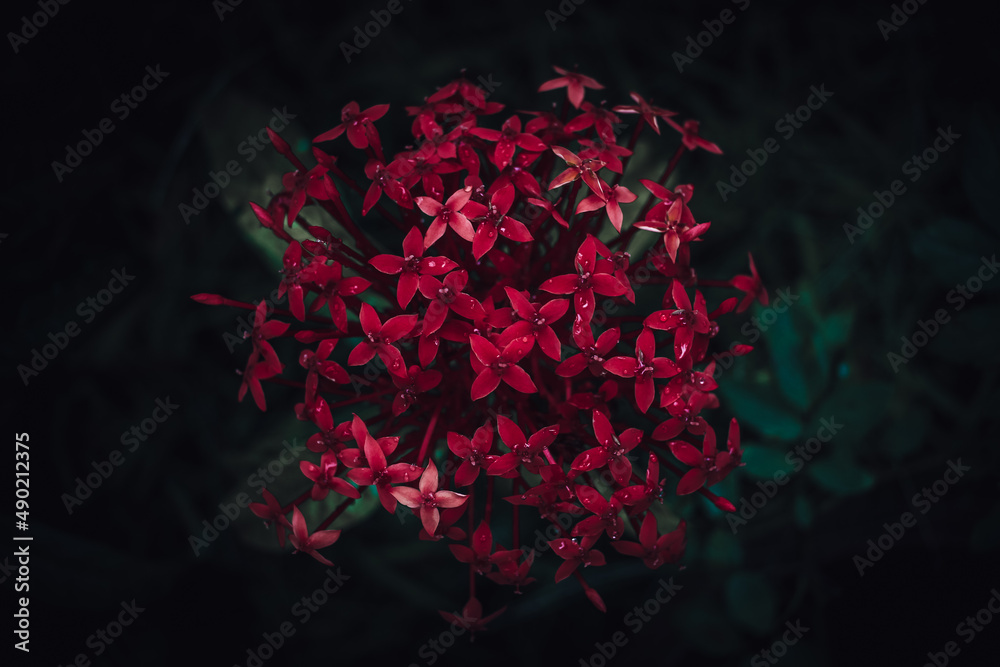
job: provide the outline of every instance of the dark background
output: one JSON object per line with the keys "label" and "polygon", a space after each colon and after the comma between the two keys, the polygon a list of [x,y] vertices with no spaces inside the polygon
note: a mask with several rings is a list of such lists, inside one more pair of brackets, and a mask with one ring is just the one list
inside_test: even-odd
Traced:
{"label": "dark background", "polygon": [[[256,494],[247,477],[311,431],[292,416],[293,393],[269,386],[267,414],[235,398],[248,347],[230,353],[223,339],[242,312],[197,305],[188,296],[206,291],[254,301],[276,287],[280,261],[253,226],[246,201],[265,202],[288,167],[269,151],[258,157],[188,226],[177,210],[237,153],[238,145],[282,107],[296,117],[282,135],[296,146],[336,124],[345,102],[392,105],[379,127],[388,153],[403,148],[410,121],[402,111],[467,69],[470,76],[492,75],[507,110],[545,107],[564,93],[535,93],[555,65],[578,67],[607,86],[587,99],[624,105],[631,90],[701,122],[704,135],[724,148],[722,157],[699,152],[681,163],[679,179],[695,184],[694,215],[715,224],[694,258],[701,275],[718,279],[745,272],[745,251],[752,250],[766,285],[800,297],[769,326],[740,331],[761,308],[728,317],[721,342],[754,342],[758,350],[723,373],[719,424],[732,413],[743,423],[748,465],[715,490],[737,501],[783,466],[784,454],[816,433],[821,418],[834,416],[845,428],[734,537],[723,516],[695,497],[674,506],[692,525],[685,571],[650,571],[616,559],[589,577],[609,603],[606,615],[591,608],[573,581],[554,586],[551,553],[540,559],[534,583],[523,596],[481,584],[487,610],[510,606],[472,645],[463,636],[439,664],[577,665],[624,625],[623,618],[669,575],[684,588],[614,659],[618,664],[744,666],[797,619],[810,629],[782,665],[921,664],[950,640],[961,643],[954,665],[992,665],[1000,639],[997,621],[966,645],[955,625],[984,606],[1000,580],[996,567],[1000,530],[997,453],[997,279],[956,313],[946,294],[996,252],[998,153],[995,20],[982,5],[929,1],[885,41],[876,23],[893,12],[889,3],[752,2],[743,13],[730,3],[585,2],[552,30],[544,12],[559,3],[438,3],[402,0],[404,9],[349,65],[338,47],[385,2],[301,4],[245,0],[221,18],[211,4],[66,5],[17,52],[4,46],[7,170],[0,254],[7,290],[3,360],[10,386],[3,403],[4,439],[24,430],[31,436],[31,664],[68,664],[83,652],[98,665],[246,664],[247,651],[288,620],[298,631],[266,664],[428,664],[419,647],[446,629],[435,609],[458,610],[466,599],[466,575],[441,544],[416,543],[414,526],[381,512],[352,515],[341,541],[326,552],[351,579],[307,624],[299,625],[291,607],[323,583],[325,568],[306,556],[285,554],[248,510],[196,557],[187,539],[240,493]],[[972,469],[861,578],[852,560],[912,506],[910,499],[958,458]],[[50,165],[108,115],[112,100],[141,81],[146,65],[170,74],[74,171],[58,182]],[[775,133],[774,124],[822,84],[835,95],[725,202],[714,185]],[[61,499],[166,397],[181,407],[70,515]],[[941,307],[953,318],[896,374],[886,357]],[[728,6],[737,18],[680,74],[670,56]],[[842,228],[897,178],[907,191],[853,245]],[[16,370],[72,320],[82,331],[25,387]],[[86,640],[132,599],[147,610],[98,658]],[[136,279],[88,324],[75,310],[124,266]],[[950,126],[961,138],[912,184],[902,165]],[[660,141],[642,144],[651,179],[677,146],[668,129]],[[2,30],[17,30],[38,5],[20,1],[7,4]],[[292,465],[283,476],[287,498],[308,486]],[[4,610],[14,608],[13,575],[3,580]]]}

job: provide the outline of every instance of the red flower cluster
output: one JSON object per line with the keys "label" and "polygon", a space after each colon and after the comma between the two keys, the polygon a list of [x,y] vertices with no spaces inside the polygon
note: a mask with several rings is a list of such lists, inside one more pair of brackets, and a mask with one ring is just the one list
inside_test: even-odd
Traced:
{"label": "red flower cluster", "polygon": [[[676,123],[669,112],[632,93],[636,105],[607,108],[584,101],[586,90],[604,88],[592,78],[557,68],[560,77],[542,84],[539,91],[567,88],[562,112],[520,112],[491,121],[504,107],[465,78],[449,83],[415,107],[408,107],[417,146],[386,157],[375,122],[387,114],[389,105],[343,107],[341,124],[316,138],[311,169],[274,133],[273,145],[294,167],[266,207],[251,205],[262,225],[287,244],[279,294],[287,295],[290,308],[269,313],[267,308],[204,293],[193,298],[202,303],[254,308],[253,349],[239,390],[265,409],[262,381],[297,387],[301,392],[295,415],[317,428],[307,444],[318,460],[300,463],[309,490],[283,507],[270,493],[252,511],[277,525],[279,541],[290,531],[293,547],[327,563],[317,551],[335,542],[341,531],[325,529],[370,486],[387,512],[410,511],[419,516],[421,540],[450,540],[453,557],[470,568],[471,594],[463,616],[480,628],[487,620],[475,593],[476,573],[517,589],[529,583],[535,552],[520,547],[528,507],[563,534],[548,543],[561,562],[554,579],[576,577],[593,603],[603,610],[602,598],[585,580],[580,567],[605,565],[601,541],[655,569],[683,556],[686,524],[662,525],[649,508],[663,499],[662,467],[677,477],[676,495],[698,493],[728,512],[734,506],[706,489],[740,465],[739,427],[733,419],[722,451],[704,414],[718,406],[713,364],[704,361],[722,315],[768,298],[751,259],[751,273],[723,281],[700,281],[691,264],[691,249],[712,223],[697,223],[691,211],[692,185],[664,186],[685,151],[720,149],[699,136],[698,122]],[[638,181],[649,192],[639,210],[630,209],[639,196],[620,183],[643,127],[660,134],[659,118],[681,133],[679,145],[659,179]],[[364,180],[355,182],[324,149],[344,133],[337,150],[365,152]],[[299,506],[325,500],[331,493],[344,500],[310,535]],[[303,346],[296,377],[278,378],[288,370],[272,346],[277,339],[292,337]],[[617,143],[618,113],[641,114],[627,147]],[[662,309],[649,312],[636,307],[636,292],[662,289]],[[711,311],[701,286],[731,288],[745,295],[722,300]],[[344,368],[377,365],[364,381]],[[580,518],[570,529],[560,515]],[[627,248],[646,249],[636,259]],[[339,344],[340,364],[330,358]]]}

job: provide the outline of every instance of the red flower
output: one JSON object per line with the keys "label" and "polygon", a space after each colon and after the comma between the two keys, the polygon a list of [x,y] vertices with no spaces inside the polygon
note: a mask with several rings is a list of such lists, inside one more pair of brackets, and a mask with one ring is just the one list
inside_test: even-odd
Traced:
{"label": "red flower", "polygon": [[592,375],[599,376],[605,375],[604,364],[605,358],[618,344],[620,337],[620,330],[615,327],[604,331],[595,342],[590,326],[585,326],[573,331],[574,342],[581,352],[571,356],[558,365],[555,373],[562,377],[574,377],[588,367]]}
{"label": "red flower", "polygon": [[451,491],[439,490],[439,477],[437,468],[433,461],[429,461],[419,480],[419,490],[411,487],[399,486],[392,488],[390,492],[394,498],[411,509],[419,508],[419,512],[423,527],[429,534],[434,534],[440,520],[440,513],[439,508],[456,508],[462,505],[468,500],[468,496]]}
{"label": "red flower", "polygon": [[715,433],[710,427],[706,430],[701,451],[687,442],[679,440],[671,441],[668,445],[674,455],[682,462],[692,467],[680,480],[677,487],[677,495],[685,495],[695,492],[703,486],[711,486],[725,478],[732,470],[741,465],[742,450],[740,444],[739,427],[734,418],[730,425],[727,449],[721,452],[717,451]]}
{"label": "red flower", "polygon": [[622,554],[642,558],[646,566],[651,569],[657,569],[665,563],[673,563],[680,559],[684,552],[686,531],[686,523],[682,520],[674,530],[658,537],[657,522],[654,513],[647,513],[643,521],[639,535],[639,543],[626,541],[612,543],[612,547]]}
{"label": "red flower", "polygon": [[413,330],[417,323],[417,315],[401,315],[388,319],[383,326],[373,306],[363,302],[361,307],[360,321],[367,340],[363,340],[351,351],[347,363],[352,366],[366,364],[377,354],[392,374],[401,374],[405,368],[400,352],[393,344]]}
{"label": "red flower", "polygon": [[657,456],[651,452],[649,456],[645,479],[645,484],[635,485],[620,489],[613,494],[623,505],[630,506],[629,516],[633,516],[647,510],[654,500],[662,500],[663,482],[659,477],[659,464]]}
{"label": "red flower", "polygon": [[[397,290],[397,301],[401,307],[406,308],[417,289],[420,277],[424,275],[436,276],[444,274],[459,266],[456,262],[445,257],[423,257],[425,247],[424,240],[419,228],[413,226],[402,242],[403,253],[402,257],[385,254],[375,256],[369,260],[370,264],[380,272],[391,275],[400,274]],[[417,205],[421,207],[421,201],[428,198],[418,197]]]}
{"label": "red flower", "polygon": [[672,296],[676,309],[672,311],[666,310],[657,311],[649,315],[644,322],[644,326],[654,329],[668,331],[674,331],[674,349],[676,358],[679,359],[689,352],[696,334],[708,334],[710,327],[705,300],[701,293],[696,291],[694,308],[681,282],[674,280],[672,287]]}
{"label": "red flower", "polygon": [[537,470],[543,463],[541,455],[558,435],[559,427],[555,425],[542,428],[526,439],[524,433],[513,421],[506,417],[497,415],[498,429],[501,440],[511,451],[501,456],[491,464],[487,472],[491,475],[502,475],[514,469],[523,464],[530,470]]}
{"label": "red flower", "polygon": [[294,506],[293,511],[292,527],[293,533],[289,539],[297,552],[301,551],[306,553],[325,565],[332,567],[333,563],[318,553],[318,549],[330,546],[338,540],[341,534],[341,530],[322,530],[309,535],[304,517],[298,506]]}
{"label": "red flower", "polygon": [[585,472],[607,465],[616,481],[624,486],[632,476],[632,466],[626,455],[638,445],[642,438],[642,430],[635,428],[629,428],[622,432],[621,436],[616,435],[608,418],[601,411],[596,410],[592,411],[592,424],[599,446],[582,452],[573,461],[571,468]]}
{"label": "red flower", "polygon": [[403,413],[416,402],[418,393],[424,393],[439,385],[443,376],[438,370],[422,370],[418,365],[411,365],[404,378],[395,374],[391,376],[394,383],[399,390],[393,401],[393,414],[397,416]]}
{"label": "red flower", "polygon": [[548,542],[554,553],[565,561],[559,567],[555,575],[555,582],[557,583],[567,578],[580,566],[602,566],[606,564],[606,559],[602,553],[592,548],[598,539],[598,535],[590,535],[583,538],[581,542],[576,539],[564,538],[559,538]]}
{"label": "red flower", "polygon": [[[534,562],[535,552],[532,548],[519,565],[517,558],[504,558],[497,563],[498,571],[487,574],[488,578],[495,583],[502,585],[515,585],[515,594],[521,594],[520,587],[534,582],[535,578],[527,576]],[[505,552],[519,554],[520,552]]]}
{"label": "red flower", "polygon": [[581,200],[576,209],[576,213],[593,211],[603,207],[616,230],[620,232],[623,220],[623,215],[619,203],[630,203],[636,200],[637,196],[625,187],[617,185],[610,186],[600,181],[601,189]]}
{"label": "red flower", "polygon": [[451,310],[460,316],[473,321],[485,317],[485,312],[481,304],[473,297],[462,292],[468,281],[468,273],[462,270],[453,272],[446,276],[443,282],[432,276],[422,276],[419,281],[419,289],[422,295],[430,301],[423,322],[422,336],[425,337],[439,330]]}
{"label": "red flower", "polygon": [[267,302],[262,300],[255,309],[253,329],[248,335],[253,344],[253,351],[248,361],[238,393],[238,397],[241,402],[249,388],[259,409],[266,410],[266,403],[260,380],[269,378],[281,373],[284,367],[273,348],[267,341],[284,334],[291,325],[277,321],[267,321]]}
{"label": "red flower", "polygon": [[327,339],[320,342],[315,352],[308,349],[303,351],[299,357],[299,364],[308,371],[306,383],[307,390],[306,403],[311,404],[315,398],[318,381],[318,377],[321,376],[339,384],[348,384],[351,380],[345,369],[335,362],[328,360],[339,339]]}
{"label": "red flower", "polygon": [[699,122],[694,120],[688,120],[684,122],[683,126],[677,124],[672,118],[666,117],[665,120],[675,129],[682,134],[682,143],[687,150],[693,150],[700,148],[716,154],[722,154],[722,150],[715,144],[706,140],[699,135]]}
{"label": "red flower", "polygon": [[[358,467],[347,472],[350,479],[360,485],[375,486],[383,507],[391,513],[395,512],[397,500],[390,485],[411,482],[419,477],[423,471],[418,465],[405,463],[387,464],[386,455],[379,443],[369,435],[363,425],[359,428],[355,426],[355,436],[363,446],[364,454],[368,467]],[[355,424],[361,421],[355,416]]]}
{"label": "red flower", "polygon": [[489,454],[493,443],[493,426],[488,422],[483,426],[479,427],[471,440],[460,434],[452,432],[447,433],[448,445],[451,452],[463,460],[456,472],[454,480],[457,486],[469,486],[477,479],[480,471],[484,466],[489,467],[499,456]]}
{"label": "red flower", "polygon": [[579,133],[588,128],[593,126],[601,140],[615,142],[614,128],[620,123],[619,118],[613,113],[603,108],[587,102],[582,102],[583,112],[565,125],[565,130],[574,133]]}
{"label": "red flower", "polygon": [[450,549],[458,561],[472,565],[474,570],[479,574],[487,574],[491,571],[494,564],[517,559],[521,554],[520,550],[506,551],[500,550],[492,554],[493,544],[492,532],[488,524],[484,519],[472,535],[472,548],[462,545],[450,545]]}
{"label": "red flower", "polygon": [[553,179],[548,186],[548,190],[552,190],[575,181],[580,177],[593,192],[601,192],[603,187],[596,173],[600,168],[604,166],[604,162],[592,157],[582,157],[560,146],[552,146],[551,150],[567,163],[567,168]]}
{"label": "red flower", "polygon": [[409,192],[380,161],[370,160],[365,168],[365,174],[372,182],[365,196],[362,208],[362,215],[365,216],[378,201],[384,191],[389,197],[393,201],[403,208],[411,209],[413,205],[412,198]]}
{"label": "red flower", "polygon": [[468,133],[474,136],[497,143],[493,153],[492,161],[501,170],[509,165],[513,156],[516,146],[532,152],[540,152],[546,150],[546,144],[533,135],[523,132],[520,117],[512,116],[504,122],[501,131],[484,128],[471,128]]}
{"label": "red flower", "polygon": [[661,134],[658,125],[658,118],[667,118],[677,115],[676,112],[654,106],[645,100],[642,96],[635,92],[631,92],[630,97],[637,103],[634,105],[621,105],[613,107],[613,111],[620,113],[636,113],[641,114],[641,120],[644,120],[657,134]]}
{"label": "red flower", "polygon": [[285,512],[274,496],[266,488],[262,492],[266,503],[250,503],[249,508],[255,515],[265,520],[266,523],[274,522],[276,526],[279,545],[283,547],[285,538],[286,530],[292,527],[285,515]]}
{"label": "red flower", "polygon": [[358,489],[336,475],[338,464],[337,454],[329,450],[323,454],[319,466],[307,461],[300,462],[300,469],[305,477],[315,482],[310,494],[313,500],[322,500],[327,497],[330,490],[347,497],[356,499],[360,497]]}
{"label": "red flower", "polygon": [[596,246],[593,237],[589,235],[580,246],[575,258],[576,274],[567,274],[556,276],[545,281],[539,286],[541,290],[556,294],[575,294],[575,309],[583,324],[589,324],[593,316],[595,305],[594,293],[609,296],[620,296],[626,293],[626,288],[619,280],[609,273],[609,269],[613,270],[611,263],[604,260],[598,262],[596,256]]}
{"label": "red flower", "polygon": [[530,302],[523,294],[510,287],[504,287],[506,292],[516,313],[521,319],[509,326],[497,340],[498,347],[504,347],[514,339],[524,336],[529,336],[533,346],[535,339],[544,353],[554,360],[559,361],[561,357],[561,344],[551,325],[565,314],[569,306],[569,300],[553,299],[542,305]]}
{"label": "red flower", "polygon": [[471,200],[463,210],[476,221],[480,223],[476,230],[473,242],[473,254],[477,261],[493,248],[499,234],[513,241],[524,243],[533,240],[531,234],[523,223],[506,215],[514,202],[515,187],[508,185],[493,192],[488,206]]}
{"label": "red flower", "polygon": [[588,536],[598,536],[604,531],[613,540],[617,540],[622,534],[624,530],[624,522],[620,516],[622,505],[619,499],[613,496],[610,501],[606,499],[594,488],[584,485],[576,485],[576,491],[577,497],[582,505],[595,516],[586,518],[574,526],[572,533],[573,537]]}
{"label": "red flower", "polygon": [[740,302],[736,310],[737,313],[745,312],[756,298],[760,302],[762,306],[767,306],[769,302],[769,297],[756,268],[752,255],[748,253],[751,272],[751,276],[741,275],[736,276],[731,280],[731,284],[736,288],[745,293],[744,297]]}
{"label": "red flower", "polygon": [[424,240],[424,249],[428,248],[432,245],[443,235],[446,228],[450,226],[457,234],[467,241],[473,241],[475,233],[471,224],[466,216],[461,212],[471,197],[471,188],[467,187],[456,191],[443,204],[430,197],[417,197],[416,202],[421,211],[428,215],[434,216],[427,230],[427,234]]}
{"label": "red flower", "polygon": [[655,357],[655,339],[651,330],[644,328],[637,338],[635,347],[636,357],[617,356],[603,363],[606,370],[620,377],[635,378],[635,398],[640,411],[645,413],[651,405],[655,391],[654,378],[668,378],[680,372],[680,368],[670,359],[662,357]]}
{"label": "red flower", "polygon": [[367,148],[369,144],[369,135],[366,131],[366,126],[385,115],[389,109],[389,104],[376,105],[362,111],[356,101],[352,101],[343,107],[341,114],[341,124],[315,138],[312,142],[319,143],[332,140],[340,136],[346,130],[348,139],[355,148],[362,149]]}
{"label": "red flower", "polygon": [[537,92],[545,92],[563,87],[567,87],[567,96],[570,102],[575,108],[579,108],[584,98],[584,88],[603,89],[604,87],[592,78],[575,72],[569,72],[562,68],[554,66],[553,69],[562,76],[550,80],[540,85]]}
{"label": "red flower", "polygon": [[461,616],[442,611],[438,611],[442,618],[452,624],[468,629],[473,639],[476,632],[486,631],[486,624],[493,620],[506,610],[506,606],[502,607],[497,611],[485,617],[482,616],[482,605],[476,598],[470,598],[464,608]]}
{"label": "red flower", "polygon": [[537,388],[527,373],[516,364],[530,351],[534,340],[526,336],[513,340],[501,350],[482,336],[471,334],[469,340],[473,354],[471,358],[473,368],[478,374],[471,387],[470,395],[473,401],[489,395],[498,387],[501,380],[521,393],[536,393]]}
{"label": "red flower", "polygon": [[308,274],[308,280],[318,288],[318,293],[309,308],[310,313],[317,313],[324,305],[328,306],[332,324],[342,332],[347,332],[347,324],[346,305],[341,297],[348,296],[354,296],[365,291],[371,284],[368,280],[358,277],[343,277],[343,266],[336,261],[330,266],[318,261],[312,261],[301,274],[305,278]]}
{"label": "red flower", "polygon": [[651,434],[652,439],[659,441],[665,441],[673,439],[685,430],[694,435],[703,435],[708,427],[707,422],[698,414],[710,402],[710,395],[699,391],[691,393],[690,397],[686,400],[678,398],[664,406],[661,402],[661,407],[665,407],[672,417],[658,425]]}

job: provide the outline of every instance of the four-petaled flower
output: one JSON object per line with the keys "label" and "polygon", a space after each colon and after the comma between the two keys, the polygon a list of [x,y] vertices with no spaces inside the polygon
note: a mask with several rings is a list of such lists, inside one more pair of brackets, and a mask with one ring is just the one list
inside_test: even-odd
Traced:
{"label": "four-petaled flower", "polygon": [[433,245],[444,233],[449,226],[461,237],[467,241],[473,241],[475,233],[471,224],[467,217],[462,211],[467,205],[471,196],[471,188],[467,187],[454,192],[444,204],[431,197],[425,196],[417,197],[416,202],[419,209],[426,214],[433,217],[423,242],[425,249]]}
{"label": "four-petaled flower", "polygon": [[425,275],[438,276],[457,268],[458,264],[452,260],[445,257],[422,257],[425,249],[424,240],[418,227],[412,227],[402,242],[403,257],[385,254],[377,255],[368,262],[380,272],[391,275],[400,274],[397,290],[397,299],[399,306],[406,309],[417,289],[420,277]]}
{"label": "four-petaled flower", "polygon": [[624,522],[621,517],[622,505],[619,499],[613,496],[610,500],[605,499],[595,488],[581,484],[576,486],[577,497],[582,505],[589,511],[595,515],[584,519],[574,526],[572,533],[573,537],[588,536],[598,536],[604,531],[613,540],[617,540],[622,534],[624,530]]}
{"label": "four-petaled flower", "polygon": [[618,356],[608,360],[603,364],[606,370],[620,377],[635,378],[635,400],[641,412],[645,413],[652,403],[655,392],[654,378],[659,379],[671,377],[680,372],[680,368],[670,359],[663,357],[655,357],[655,339],[651,330],[645,327],[636,339],[635,357]]}
{"label": "four-petaled flower", "polygon": [[332,562],[318,553],[318,550],[331,545],[337,541],[341,534],[341,530],[322,530],[309,534],[304,516],[296,505],[293,510],[291,543],[297,552],[303,552],[308,554],[324,565],[333,566]]}
{"label": "four-petaled flower", "polygon": [[361,111],[358,102],[352,101],[343,107],[341,114],[341,124],[322,134],[313,139],[314,144],[332,140],[340,136],[346,130],[348,139],[355,148],[362,149],[367,148],[369,144],[369,134],[366,130],[366,126],[379,119],[385,115],[389,109],[389,104],[378,104]]}
{"label": "four-petaled flower", "polygon": [[548,279],[539,286],[540,290],[556,294],[575,294],[575,311],[585,325],[592,321],[595,306],[594,292],[606,296],[620,296],[626,293],[626,287],[610,273],[615,269],[609,260],[597,260],[596,252],[597,248],[593,236],[589,236],[582,242],[575,257],[577,273],[560,275]]}
{"label": "four-petaled flower", "polygon": [[479,127],[470,129],[469,134],[496,143],[492,159],[497,168],[503,170],[510,164],[516,146],[528,151],[540,152],[545,150],[546,144],[532,134],[522,132],[522,124],[520,118],[516,116],[512,116],[504,122],[501,130],[497,130]]}
{"label": "four-petaled flower", "polygon": [[569,301],[564,299],[553,299],[542,305],[529,301],[523,294],[508,286],[505,290],[517,315],[520,319],[509,326],[499,337],[497,343],[498,347],[503,347],[516,338],[527,336],[531,338],[532,346],[536,339],[539,346],[546,355],[557,361],[561,359],[561,344],[551,325],[565,314],[569,306]]}
{"label": "four-petaled flower", "polygon": [[726,450],[717,452],[716,437],[713,429],[707,427],[701,450],[686,441],[676,440],[667,443],[671,451],[681,462],[692,467],[679,481],[676,491],[678,495],[685,495],[695,492],[703,486],[711,486],[727,476],[732,469],[741,465],[742,451],[738,424],[734,418],[730,424]]}
{"label": "four-petaled flower", "polygon": [[581,200],[576,209],[576,213],[593,211],[601,208],[605,208],[608,216],[616,230],[620,232],[623,220],[623,215],[619,203],[630,203],[636,200],[637,196],[625,187],[618,185],[611,186],[601,181],[601,189]]}
{"label": "four-petaled flower", "polygon": [[670,331],[674,331],[674,351],[678,360],[689,352],[696,334],[707,334],[710,330],[710,324],[707,314],[706,302],[700,291],[696,291],[693,308],[689,298],[682,284],[675,280],[672,286],[672,296],[676,309],[657,311],[647,316],[643,325],[651,329]]}
{"label": "four-petaled flower", "polygon": [[393,344],[411,332],[417,324],[418,315],[400,315],[389,319],[383,325],[374,308],[369,304],[363,303],[361,307],[360,320],[365,337],[351,352],[347,363],[352,366],[366,364],[377,354],[392,374],[402,374],[405,369],[401,353]]}
{"label": "four-petaled flower", "polygon": [[422,276],[419,281],[419,289],[422,295],[430,301],[423,322],[422,336],[425,337],[438,331],[444,323],[449,312],[453,311],[460,316],[473,321],[485,317],[485,313],[481,304],[471,295],[462,292],[468,281],[468,272],[461,270],[448,274],[442,281],[432,276]]}
{"label": "four-petaled flower", "polygon": [[499,235],[520,243],[525,243],[533,240],[529,231],[523,223],[507,215],[513,204],[515,195],[515,188],[508,184],[492,193],[488,206],[471,200],[463,210],[478,223],[473,240],[473,255],[477,261],[493,248]]}
{"label": "four-petaled flower", "polygon": [[412,509],[419,509],[419,513],[424,530],[429,534],[434,534],[440,520],[440,508],[454,508],[463,505],[468,499],[467,495],[445,490],[439,490],[439,477],[437,468],[433,461],[429,461],[420,477],[417,489],[404,486],[397,486],[390,489],[392,496],[401,503]]}
{"label": "four-petaled flower", "polygon": [[345,480],[336,476],[338,465],[338,459],[337,454],[331,451],[327,451],[322,455],[320,464],[317,465],[309,461],[300,461],[300,469],[304,476],[314,482],[311,494],[312,500],[324,500],[331,489],[343,496],[356,499],[360,497],[360,493],[357,488],[350,484]]}
{"label": "four-petaled flower", "polygon": [[[348,475],[356,484],[376,487],[381,503],[386,510],[391,513],[395,512],[397,500],[393,494],[392,485],[410,482],[420,477],[423,470],[417,465],[402,462],[388,465],[385,453],[379,443],[364,430],[362,438],[364,455],[367,463],[367,467],[358,467],[348,471]],[[355,416],[355,424],[359,421]],[[355,430],[356,438],[359,433]],[[435,523],[437,519],[435,514]]]}
{"label": "four-petaled flower", "polygon": [[606,564],[606,560],[602,552],[592,548],[600,535],[595,535],[584,536],[582,540],[567,538],[558,538],[548,542],[555,554],[566,561],[558,567],[554,580],[557,584],[572,574],[580,566],[602,566]]}
{"label": "four-petaled flower", "polygon": [[265,520],[266,524],[272,522],[276,525],[278,541],[280,546],[284,546],[286,530],[291,527],[284,510],[280,504],[270,491],[265,488],[262,492],[266,503],[250,503],[249,508],[255,515]]}
{"label": "four-petaled flower", "polygon": [[489,453],[492,447],[494,434],[492,425],[488,422],[483,426],[479,427],[474,434],[472,439],[460,434],[452,432],[447,433],[448,446],[452,453],[463,460],[455,474],[455,484],[459,486],[467,486],[475,482],[484,466],[488,468],[498,457]]}
{"label": "four-petaled flower", "polygon": [[675,529],[658,537],[658,529],[655,515],[651,512],[646,514],[640,529],[639,542],[622,541],[611,544],[621,554],[642,558],[647,568],[656,569],[666,563],[676,562],[683,554],[685,545],[686,529],[686,523],[682,520]]}
{"label": "four-petaled flower", "polygon": [[607,416],[595,409],[592,413],[592,424],[599,446],[582,452],[572,462],[571,469],[587,472],[607,465],[615,480],[622,485],[627,483],[632,473],[631,461],[627,458],[628,453],[638,445],[642,438],[642,431],[637,428],[628,428],[617,436]]}
{"label": "four-petaled flower", "polygon": [[470,393],[472,400],[478,400],[492,393],[499,385],[501,380],[518,391],[524,393],[536,393],[537,388],[526,371],[516,364],[530,351],[533,344],[533,338],[526,336],[514,339],[501,350],[485,338],[476,334],[470,334],[469,339],[473,354],[471,360],[473,368],[477,373],[477,378],[472,384]]}
{"label": "four-petaled flower", "polygon": [[635,101],[636,105],[620,105],[613,107],[613,111],[620,113],[636,113],[641,114],[641,119],[645,121],[657,134],[661,134],[658,124],[658,118],[667,118],[677,115],[676,112],[655,106],[645,100],[642,96],[635,92],[631,92],[630,97]]}
{"label": "four-petaled flower", "polygon": [[527,439],[520,427],[507,417],[498,414],[497,418],[499,435],[502,441],[511,451],[498,457],[490,466],[487,472],[491,475],[503,475],[523,464],[528,470],[537,471],[543,463],[541,455],[554,441],[559,431],[558,425],[552,425],[539,429]]}
{"label": "four-petaled flower", "polygon": [[563,87],[567,87],[567,97],[574,108],[579,108],[584,98],[584,88],[603,89],[602,85],[592,78],[575,72],[570,72],[558,66],[552,68],[561,76],[545,82],[538,87],[538,92],[545,92]]}

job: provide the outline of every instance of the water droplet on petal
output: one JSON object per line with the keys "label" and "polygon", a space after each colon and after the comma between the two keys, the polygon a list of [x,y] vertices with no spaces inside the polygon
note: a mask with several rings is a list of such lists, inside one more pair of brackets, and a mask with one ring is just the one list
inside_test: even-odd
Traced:
{"label": "water droplet on petal", "polygon": [[493,229],[489,229],[486,233],[487,237],[492,238],[496,237],[496,231]]}
{"label": "water droplet on petal", "polygon": [[662,322],[665,322],[668,318],[668,317],[665,313],[661,313],[659,316],[659,320]]}
{"label": "water droplet on petal", "polygon": [[428,260],[427,263],[428,268],[435,268],[437,264],[435,260]]}

